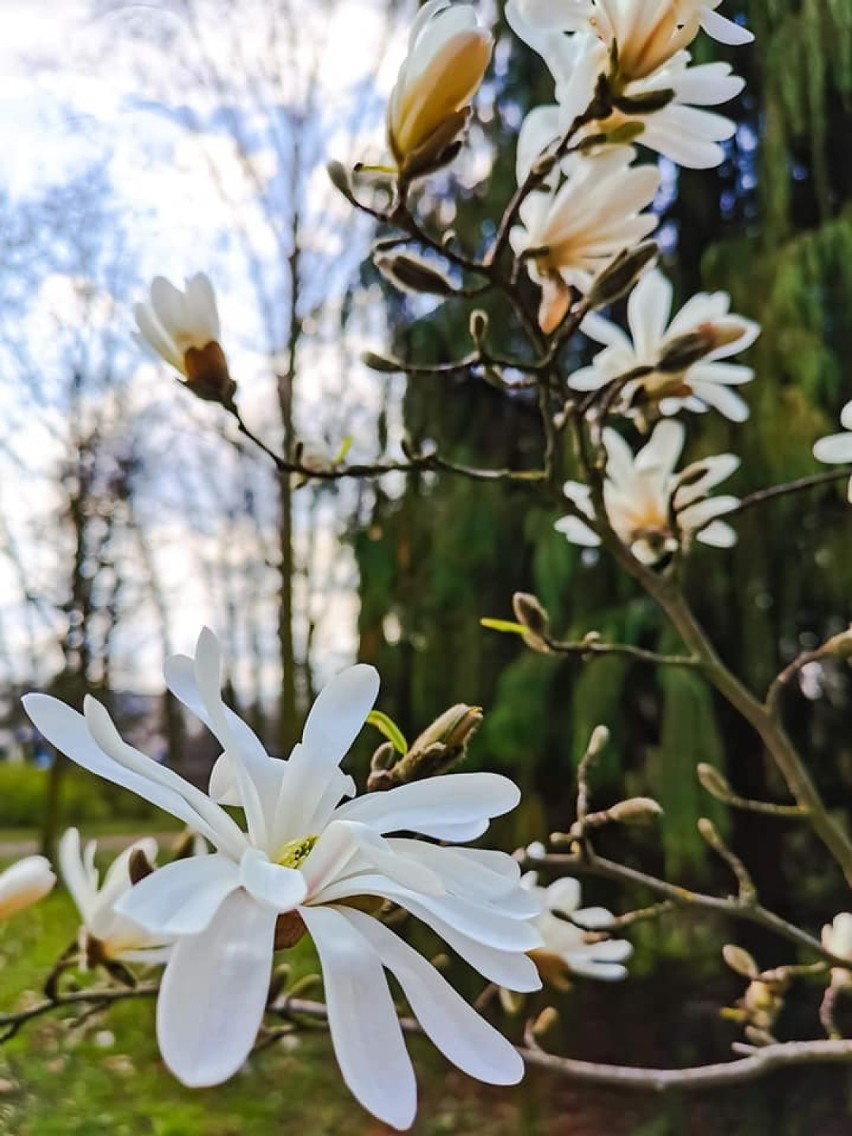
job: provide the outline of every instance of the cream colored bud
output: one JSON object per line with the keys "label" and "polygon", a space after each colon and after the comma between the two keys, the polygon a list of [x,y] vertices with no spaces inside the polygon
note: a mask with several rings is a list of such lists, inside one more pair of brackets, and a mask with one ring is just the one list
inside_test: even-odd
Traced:
{"label": "cream colored bud", "polygon": [[606,811],[612,821],[630,826],[642,827],[654,824],[663,814],[663,809],[654,799],[638,797],[618,802]]}
{"label": "cream colored bud", "polygon": [[611,734],[609,728],[602,724],[598,724],[593,730],[587,748],[587,752],[590,757],[594,757],[598,756],[609,742]]}
{"label": "cream colored bud", "polygon": [[722,774],[714,767],[706,763],[700,763],[697,768],[697,774],[700,782],[707,792],[719,800],[726,802],[730,801],[733,795],[730,785]]}
{"label": "cream colored bud", "polygon": [[653,241],[647,241],[630,250],[623,250],[597,278],[589,295],[588,303],[591,310],[611,305],[621,298],[631,289],[647,267],[657,259],[659,252],[658,245]]}
{"label": "cream colored bud", "polygon": [[747,951],[740,947],[732,944],[728,944],[723,947],[722,953],[724,960],[731,970],[745,978],[754,979],[759,973],[759,969],[754,959]]}
{"label": "cream colored bud", "polygon": [[482,708],[458,703],[440,715],[417,739],[411,747],[412,751],[423,751],[438,743],[452,750],[458,750],[464,747],[470,737],[480,725],[483,717]]}
{"label": "cream colored bud", "polygon": [[431,264],[409,254],[388,254],[373,257],[376,267],[384,277],[400,290],[417,294],[432,294],[446,297],[454,293],[452,282]]}
{"label": "cream colored bud", "polygon": [[538,1040],[542,1040],[545,1036],[553,1031],[557,1026],[559,1022],[559,1013],[554,1007],[550,1006],[544,1009],[537,1017],[532,1027],[532,1033]]}
{"label": "cream colored bud", "polygon": [[465,4],[451,4],[444,0],[430,0],[420,11],[413,27],[407,56],[402,65],[388,104],[387,127],[389,146],[402,174],[410,176],[426,172],[443,163],[466,122],[470,103],[481,83],[490,60],[493,43],[490,33],[479,25],[473,8]]}
{"label": "cream colored bud", "polygon": [[0,921],[4,921],[18,911],[35,903],[46,895],[55,886],[56,878],[47,859],[42,856],[29,856],[18,861],[0,874]]}
{"label": "cream colored bud", "polygon": [[550,622],[548,614],[536,596],[528,593],[518,592],[512,596],[513,610],[517,620],[535,637],[541,639],[545,639],[549,636]]}

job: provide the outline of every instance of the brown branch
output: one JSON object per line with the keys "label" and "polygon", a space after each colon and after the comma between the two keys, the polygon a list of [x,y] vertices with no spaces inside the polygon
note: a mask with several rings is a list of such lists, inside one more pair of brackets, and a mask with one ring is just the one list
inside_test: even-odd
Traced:
{"label": "brown branch", "polygon": [[741,499],[739,505],[725,514],[725,519],[744,512],[772,500],[804,491],[840,480],[848,479],[852,474],[852,467],[846,467],[810,476],[754,492]]}
{"label": "brown branch", "polygon": [[524,867],[535,869],[544,867],[558,870],[560,875],[589,875],[612,879],[641,887],[673,901],[683,908],[706,910],[721,915],[760,926],[813,953],[833,966],[849,969],[852,964],[831,954],[818,939],[757,903],[743,901],[736,897],[721,897],[700,893],[652,876],[638,870],[598,856],[587,849],[581,853],[553,854],[523,860]]}

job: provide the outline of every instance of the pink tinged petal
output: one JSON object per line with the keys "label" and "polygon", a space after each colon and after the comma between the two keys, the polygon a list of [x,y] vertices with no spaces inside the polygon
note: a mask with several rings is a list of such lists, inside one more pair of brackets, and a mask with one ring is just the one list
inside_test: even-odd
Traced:
{"label": "pink tinged petal", "polygon": [[308,892],[307,883],[300,871],[271,862],[266,854],[254,848],[245,850],[240,864],[239,873],[240,883],[256,901],[279,913],[291,911],[303,901]]}
{"label": "pink tinged petal", "polygon": [[238,857],[245,846],[245,837],[236,824],[203,794],[177,775],[119,741],[121,758],[114,752],[106,752],[91,734],[84,717],[58,700],[44,694],[28,694],[22,700],[25,710],[37,728],[48,741],[82,768],[130,791],[183,821],[211,841],[215,846],[235,852]]}
{"label": "pink tinged petal", "polygon": [[725,17],[708,7],[703,7],[701,14],[701,26],[710,37],[723,44],[731,46],[740,46],[753,42],[754,36],[748,29]]}
{"label": "pink tinged petal", "polygon": [[124,894],[115,906],[115,912],[128,918],[150,933],[165,936],[196,935],[206,930],[227,898],[241,885],[239,866],[231,858],[218,854],[194,857],[169,863],[143,879]]}
{"label": "pink tinged petal", "polygon": [[252,900],[244,891],[238,890],[229,895],[204,933],[179,938],[163,976],[157,1007],[157,1035],[163,1059],[177,1079],[192,1088],[221,1084],[236,1073],[249,1055],[264,1015],[270,980],[276,912]]}
{"label": "pink tinged petal", "polygon": [[426,960],[384,925],[358,910],[348,910],[344,915],[377,953],[382,963],[397,979],[414,1014],[427,1036],[450,1061],[470,1076],[490,1084],[508,1085],[517,1083],[523,1078],[524,1068],[522,1059],[506,1038],[480,1017]]}
{"label": "pink tinged petal", "polygon": [[322,970],[331,1039],[343,1079],[362,1106],[382,1121],[399,1130],[405,1130],[413,1124],[417,1104],[415,1078],[381,962],[368,941],[355,928],[343,912],[330,908],[304,907],[301,914],[317,949]]}
{"label": "pink tinged petal", "polygon": [[813,453],[817,460],[830,464],[844,464],[852,461],[852,432],[833,435],[818,440],[813,447]]}
{"label": "pink tinged petal", "polygon": [[447,826],[475,825],[484,819],[502,815],[514,809],[520,801],[520,791],[511,781],[501,775],[489,773],[456,773],[399,786],[385,792],[371,794],[343,804],[335,810],[334,819],[360,821],[381,834],[410,830],[441,840]]}

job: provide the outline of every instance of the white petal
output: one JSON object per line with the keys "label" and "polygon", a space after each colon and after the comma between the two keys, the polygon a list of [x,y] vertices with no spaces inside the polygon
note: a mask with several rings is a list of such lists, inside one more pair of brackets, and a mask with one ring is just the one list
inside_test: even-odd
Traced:
{"label": "white petal", "polygon": [[407,1129],[413,1123],[416,1111],[416,1086],[413,1069],[405,1047],[401,1029],[380,961],[369,944],[342,912],[326,907],[304,907],[302,916],[316,947],[321,965],[332,1043],[343,1078],[352,1093],[367,1110],[384,1122],[399,1130]]}
{"label": "white petal", "polygon": [[544,899],[547,908],[552,911],[558,911],[566,915],[572,915],[579,907],[581,900],[581,887],[579,881],[571,877],[564,877],[555,881],[546,888]]}
{"label": "white petal", "polygon": [[715,547],[724,548],[733,547],[737,542],[737,535],[735,530],[727,523],[720,521],[713,521],[701,530],[695,538],[705,544]]}
{"label": "white petal", "polygon": [[241,884],[254,899],[279,913],[291,911],[301,903],[307,894],[307,882],[300,871],[270,862],[269,858],[262,852],[251,847],[244,852],[239,871]]}
{"label": "white petal", "polygon": [[481,1018],[427,961],[389,929],[371,917],[356,910],[348,910],[344,914],[375,950],[382,962],[396,977],[413,1012],[427,1036],[455,1065],[468,1075],[491,1084],[517,1084],[523,1077],[524,1067],[522,1059],[507,1039]]}
{"label": "white petal", "polygon": [[97,899],[97,877],[93,880],[91,875],[84,867],[82,858],[79,831],[73,827],[66,830],[59,842],[58,849],[59,866],[63,881],[71,894],[78,911],[85,923]]}
{"label": "white petal", "polygon": [[554,523],[554,529],[564,535],[569,542],[584,547],[598,547],[601,542],[600,536],[578,518],[571,516],[565,516]]}
{"label": "white petal", "polygon": [[143,879],[128,891],[115,905],[116,912],[129,918],[149,932],[165,936],[194,935],[204,931],[211,923],[225,900],[240,884],[239,867],[232,859],[218,853],[208,856],[187,858],[169,863]]}
{"label": "white petal", "polygon": [[334,815],[335,819],[355,820],[368,825],[379,833],[413,831],[442,840],[446,826],[473,823],[509,812],[519,804],[520,792],[512,782],[501,775],[488,773],[455,773],[396,787],[384,792],[372,793],[339,806]]}
{"label": "white petal", "polygon": [[202,933],[178,939],[164,974],[157,1005],[157,1035],[162,1055],[171,1072],[187,1086],[198,1087],[220,1084],[235,1074],[249,1055],[261,1023],[268,994],[271,971],[276,913],[252,900],[243,890],[236,890],[224,901],[211,925]]}
{"label": "white petal", "polygon": [[846,433],[833,435],[818,440],[813,447],[813,454],[820,461],[832,464],[844,464],[852,461],[852,431]]}
{"label": "white petal", "polygon": [[[227,848],[240,856],[245,845],[245,838],[234,822],[212,802],[177,775],[142,755],[127,758],[133,765],[121,763],[111,754],[106,753],[92,736],[83,716],[55,698],[37,693],[26,695],[22,700],[25,710],[37,728],[49,742],[83,768],[132,792],[183,821],[218,847]],[[217,811],[215,826],[210,823],[209,809]],[[133,754],[132,747],[125,747]]]}
{"label": "white petal", "polygon": [[307,718],[303,733],[303,744],[315,754],[315,760],[337,766],[353,744],[376,700],[379,689],[379,676],[375,668],[365,664],[359,664],[348,668],[331,680],[322,690],[315,701]]}
{"label": "white petal", "polygon": [[704,7],[701,14],[701,23],[703,28],[709,36],[721,43],[732,46],[738,46],[750,43],[754,38],[753,34],[746,28],[724,17],[709,7]]}

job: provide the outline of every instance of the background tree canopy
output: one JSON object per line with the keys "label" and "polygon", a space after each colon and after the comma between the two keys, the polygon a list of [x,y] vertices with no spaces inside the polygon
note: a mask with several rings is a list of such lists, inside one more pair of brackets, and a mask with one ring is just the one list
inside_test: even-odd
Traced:
{"label": "background tree canopy", "polygon": [[[534,591],[553,617],[556,634],[573,640],[594,629],[607,638],[665,651],[678,646],[653,604],[604,559],[572,547],[552,529],[559,510],[525,487],[412,477],[398,496],[377,495],[370,522],[355,538],[361,581],[360,652],[384,674],[385,706],[410,732],[459,698],[487,709],[470,760],[499,764],[527,790],[512,838],[522,841],[570,822],[573,765],[595,723],[609,724],[614,735],[596,779],[602,801],[620,778],[630,791],[655,795],[666,809],[661,855],[666,871],[696,878],[711,870],[694,822],[705,814],[730,827],[770,904],[814,911],[845,895],[839,875],[816,877],[801,868],[815,850],[806,834],[794,836],[782,822],[750,817],[746,835],[687,773],[703,760],[724,769],[738,792],[783,801],[783,788],[766,768],[757,737],[725,714],[699,674],[657,670],[617,658],[582,663],[533,655],[516,639],[481,628],[482,616],[510,618],[513,591]],[[852,156],[843,141],[852,99],[852,8],[846,0],[753,0],[739,6],[757,42],[734,53],[703,36],[701,61],[726,57],[747,80],[746,93],[724,111],[739,122],[726,162],[716,171],[682,171],[666,163],[660,198],[663,268],[674,279],[679,303],[697,290],[728,290],[735,310],[760,322],[764,330],[749,358],[757,377],[745,391],[752,417],[740,427],[716,415],[691,419],[692,455],[735,449],[744,459],[732,491],[743,493],[814,472],[812,441],[833,429],[852,388],[848,361],[852,352]],[[696,550],[688,567],[687,589],[725,660],[733,661],[748,685],[761,692],[786,661],[846,626],[852,569],[852,536],[839,484],[777,502],[738,518],[739,545],[729,552]],[[471,379],[410,378],[404,396],[404,425],[414,440],[430,438],[451,458],[484,466],[533,464],[542,442],[534,404]],[[457,215],[434,195],[433,222],[456,231],[463,246],[481,249],[514,185],[514,133],[526,106],[550,98],[537,59],[522,47],[509,51],[510,33],[504,27],[491,90],[483,92],[483,136],[474,139],[493,156],[493,176],[470,189],[462,174],[453,184]],[[852,781],[849,672],[840,665],[817,676],[815,689],[789,694],[785,713],[833,807],[847,809]],[[466,352],[469,311],[451,303],[424,315],[419,305],[388,296],[392,325],[400,328],[393,349],[402,357],[445,362]],[[498,302],[489,308],[493,337],[511,347],[511,319]],[[657,842],[646,840],[639,851],[647,863]]]}

